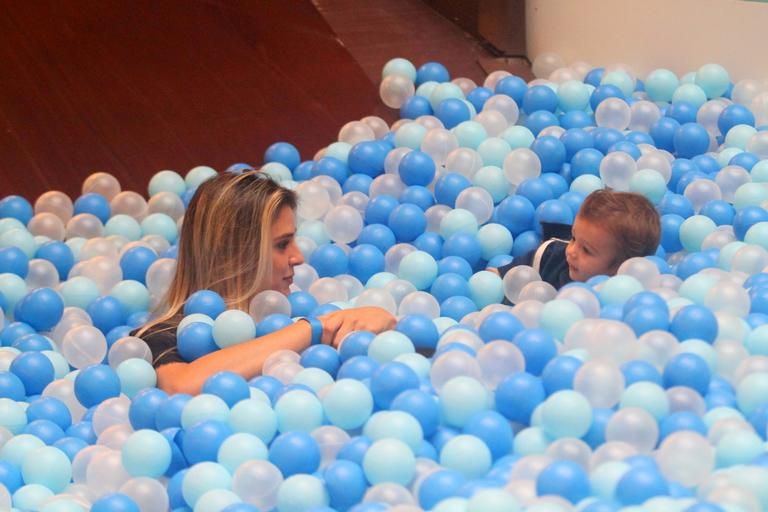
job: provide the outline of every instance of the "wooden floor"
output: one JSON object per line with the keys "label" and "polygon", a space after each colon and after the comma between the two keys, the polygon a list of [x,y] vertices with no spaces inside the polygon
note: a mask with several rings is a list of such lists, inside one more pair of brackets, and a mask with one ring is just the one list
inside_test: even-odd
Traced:
{"label": "wooden floor", "polygon": [[372,114],[395,120],[395,113],[381,104],[377,92],[381,66],[394,56],[410,58],[417,65],[432,59],[445,63],[454,76],[466,76],[481,82],[485,74],[479,62],[490,57],[477,41],[418,0],[391,0],[387,2],[361,2],[354,0],[289,0],[282,1],[192,0],[133,1],[37,0],[33,2],[5,2],[0,14],[0,124],[0,197],[16,193],[32,200],[47,190],[61,190],[76,199],[83,179],[96,170],[115,174],[124,188],[145,193],[150,176],[163,169],[171,169],[183,174],[196,165],[209,165],[221,171],[235,161],[260,165],[265,147],[278,140],[293,142],[306,160],[335,139],[342,124]]}

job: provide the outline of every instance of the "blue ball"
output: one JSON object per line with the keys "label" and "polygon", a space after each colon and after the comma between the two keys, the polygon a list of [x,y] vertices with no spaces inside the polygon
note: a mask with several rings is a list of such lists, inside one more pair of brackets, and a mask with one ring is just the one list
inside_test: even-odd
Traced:
{"label": "blue ball", "polygon": [[457,256],[446,256],[438,261],[438,275],[449,273],[454,273],[459,275],[466,280],[469,280],[473,274],[472,268],[465,259]]}
{"label": "blue ball", "polygon": [[382,194],[372,198],[371,198],[366,207],[364,215],[365,223],[369,225],[379,224],[386,225],[388,222],[391,212],[399,205],[399,201],[390,195]]}
{"label": "blue ball", "polygon": [[383,252],[375,245],[364,243],[358,243],[350,252],[348,258],[348,265],[349,273],[355,277],[363,283],[366,283],[374,274],[385,271],[385,257]]}
{"label": "blue ball", "polygon": [[[41,245],[37,250],[35,254],[35,258],[45,259],[53,264],[57,271],[60,281],[67,279],[69,272],[74,264],[74,256],[70,247],[63,242],[52,240]],[[124,279],[131,279],[129,278],[124,275]]]}
{"label": "blue ball", "polygon": [[443,256],[457,256],[466,260],[472,269],[477,269],[481,261],[482,255],[482,248],[476,237],[467,233],[457,232],[449,237],[443,244]]}
{"label": "blue ball", "polygon": [[593,408],[593,417],[591,426],[587,433],[582,438],[593,450],[605,443],[605,432],[607,424],[614,412],[612,409],[600,408]]}
{"label": "blue ball", "polygon": [[414,247],[419,250],[426,252],[436,260],[442,258],[442,249],[444,241],[442,237],[438,234],[433,232],[425,232],[419,236],[413,242]]}
{"label": "blue ball", "polygon": [[340,359],[342,363],[356,356],[367,356],[368,351],[368,347],[376,335],[369,331],[360,330],[362,331],[354,331],[346,337],[339,350]]}
{"label": "blue ball", "polygon": [[332,243],[327,243],[319,246],[312,254],[309,259],[309,263],[314,267],[320,277],[332,277],[338,275],[347,273],[349,262],[349,258],[342,248]]}
{"label": "blue ball", "polygon": [[746,151],[734,155],[727,164],[741,167],[750,172],[756,163],[757,164],[760,160],[758,156],[753,153]]}
{"label": "blue ball", "polygon": [[321,454],[318,442],[306,432],[298,431],[290,431],[281,434],[273,440],[269,447],[269,461],[279,468],[285,478],[295,474],[304,473],[311,474],[317,470],[320,464]]}
{"label": "blue ball", "polygon": [[652,330],[666,330],[669,325],[669,313],[668,308],[655,305],[641,305],[632,309],[624,315],[623,319],[633,330],[638,337]]}
{"label": "blue ball", "polygon": [[207,378],[202,387],[202,393],[212,394],[222,399],[231,408],[240,401],[250,398],[250,391],[248,383],[242,376],[230,371],[220,371]]}
{"label": "blue ball", "polygon": [[185,431],[183,436],[182,445],[183,454],[190,465],[208,461],[217,462],[219,448],[226,438],[233,434],[233,430],[228,424],[221,421],[209,419],[197,422]]}
{"label": "blue ball", "polygon": [[728,105],[720,114],[717,121],[718,128],[722,134],[727,134],[732,127],[742,124],[750,126],[755,126],[755,117],[751,110],[746,106],[735,103],[734,104]]}
{"label": "blue ball", "polygon": [[402,181],[408,186],[415,185],[425,186],[432,182],[435,175],[435,163],[429,155],[419,150],[413,150],[406,154],[401,160],[398,167],[399,174]]}
{"label": "blue ball", "polygon": [[465,434],[472,435],[480,439],[487,445],[491,452],[492,458],[495,462],[502,457],[511,453],[513,445],[513,433],[512,428],[508,420],[498,412],[494,411],[483,411],[473,414],[462,428]]}
{"label": "blue ball", "polygon": [[402,317],[398,322],[395,329],[404,334],[411,340],[417,349],[435,349],[439,338],[439,334],[437,328],[434,323],[429,317],[419,314],[410,314]]}
{"label": "blue ball", "polygon": [[264,163],[275,162],[283,164],[290,170],[294,170],[298,166],[301,161],[298,149],[292,144],[285,142],[276,142],[267,148],[264,155]]}
{"label": "blue ball", "polygon": [[418,86],[425,82],[430,81],[441,83],[450,81],[450,75],[446,67],[440,63],[436,62],[427,62],[418,68],[417,72],[415,85]]}
{"label": "blue ball", "polygon": [[348,178],[344,184],[342,190],[345,194],[353,191],[357,191],[368,195],[373,179],[372,177],[366,174],[359,173],[355,173]]}
{"label": "blue ball", "polygon": [[36,333],[31,333],[17,338],[11,346],[22,352],[34,351],[53,350],[53,347],[48,338]]}
{"label": "blue ball", "polygon": [[477,112],[481,112],[483,108],[485,103],[495,92],[490,89],[482,86],[478,86],[469,93],[466,98],[474,107]]}
{"label": "blue ball", "polygon": [[274,377],[262,375],[254,378],[249,381],[249,386],[253,387],[265,393],[269,398],[273,405],[282,391],[283,391],[284,387],[282,383]]}
{"label": "blue ball", "polygon": [[[504,94],[512,98],[518,106],[523,104],[524,99],[528,90],[528,86],[525,80],[518,76],[514,75],[510,75],[505,77],[498,81],[495,87],[495,94]],[[478,112],[482,109],[477,108]]]}
{"label": "blue ball", "polygon": [[127,311],[121,302],[114,297],[107,295],[95,299],[87,306],[86,310],[93,322],[93,325],[106,334],[113,328],[124,324],[127,317]]}
{"label": "blue ball", "polygon": [[521,233],[532,229],[534,225],[535,208],[532,202],[527,198],[520,195],[511,195],[500,202],[496,209],[497,222],[506,227],[515,237]]}
{"label": "blue ball", "polygon": [[104,224],[110,219],[111,214],[111,210],[109,202],[105,197],[97,193],[86,193],[78,198],[74,203],[73,208],[73,215],[85,213],[91,214],[95,216]]}
{"label": "blue ball", "polygon": [[91,445],[97,443],[97,437],[92,425],[91,421],[83,420],[72,425],[65,431],[66,435],[72,437],[83,440],[87,444]]}
{"label": "blue ball", "polygon": [[553,113],[546,110],[538,110],[528,115],[523,124],[527,128],[532,132],[534,136],[538,136],[541,131],[546,128],[552,126],[559,126],[559,118]]}
{"label": "blue ball", "polygon": [[691,162],[695,164],[700,171],[704,173],[709,175],[715,173],[720,170],[722,166],[720,164],[717,159],[712,156],[707,154],[702,154],[704,155],[699,155],[691,159]]}
{"label": "blue ball", "polygon": [[606,99],[611,98],[619,98],[624,99],[624,96],[620,88],[611,84],[605,84],[601,85],[597,85],[590,97],[590,105],[593,111],[595,111],[600,103]]}
{"label": "blue ball", "polygon": [[213,329],[210,324],[203,322],[192,322],[184,327],[179,333],[177,339],[177,348],[182,358],[186,361],[190,362],[203,356],[219,349],[213,338]]}
{"label": "blue ball", "polygon": [[669,253],[676,252],[682,250],[682,244],[679,237],[680,228],[685,219],[679,215],[675,214],[666,214],[661,216],[660,220],[661,230],[661,246]]}
{"label": "blue ball", "polygon": [[300,163],[293,171],[293,177],[297,182],[304,181],[308,180],[312,178],[312,172],[316,161],[310,160]]}
{"label": "blue ball", "polygon": [[523,332],[525,327],[517,317],[510,313],[502,311],[492,313],[486,317],[480,325],[478,333],[485,343],[496,340],[503,340],[512,341],[519,333]]}
{"label": "blue ball", "polygon": [[[357,241],[358,244],[369,244],[378,248],[382,253],[386,253],[387,250],[396,243],[395,235],[389,227],[384,224],[378,223],[373,223],[365,226],[362,230]],[[389,212],[387,213],[385,223],[388,219]],[[382,196],[378,196],[370,201],[372,201]],[[392,209],[394,209],[395,204]]]}
{"label": "blue ball", "polygon": [[631,469],[621,477],[616,486],[616,497],[620,503],[627,506],[632,505],[639,505],[651,498],[655,496],[669,495],[669,487],[667,482],[661,474],[657,470],[641,468],[639,469]]}
{"label": "blue ball", "polygon": [[[566,160],[566,148],[563,142],[559,139],[549,135],[537,138],[533,143],[531,148],[538,157],[541,163],[541,170],[543,173],[550,172],[559,172],[563,164]],[[546,89],[551,90],[547,86]]]}
{"label": "blue ball", "polygon": [[659,427],[659,439],[662,440],[671,434],[680,431],[694,431],[706,437],[707,431],[707,427],[701,417],[694,413],[689,411],[678,411],[670,414],[661,421]]}
{"label": "blue ball", "polygon": [[529,115],[537,111],[542,111],[555,112],[558,106],[559,100],[556,92],[548,86],[542,85],[534,85],[526,90],[523,96],[522,107],[523,112]]}
{"label": "blue ball", "polygon": [[573,388],[573,381],[576,373],[583,363],[581,360],[571,356],[561,355],[553,358],[548,361],[541,372],[541,378],[543,386],[547,395],[549,395],[557,391]]}
{"label": "blue ball", "polygon": [[315,162],[312,168],[311,176],[314,177],[323,175],[332,177],[335,180],[341,185],[344,183],[349,175],[349,170],[346,163],[334,157],[326,156]]}
{"label": "blue ball", "polygon": [[[652,125],[649,132],[657,148],[666,150],[671,152],[675,150],[674,137],[677,129],[681,126],[679,122],[672,118],[668,117],[662,117]],[[681,157],[683,155],[677,155]]]}
{"label": "blue ball", "polygon": [[362,468],[359,464],[346,460],[335,460],[328,465],[323,471],[323,480],[329,496],[331,506],[337,510],[346,510],[357,503],[361,501],[367,489],[368,483]]}
{"label": "blue ball", "polygon": [[75,395],[80,403],[86,407],[91,407],[99,404],[107,399],[119,396],[121,389],[120,380],[115,370],[106,365],[100,364],[89,366],[81,369],[75,379]]}
{"label": "blue ball", "polygon": [[617,130],[612,128],[598,127],[593,130],[593,135],[595,139],[595,148],[602,152],[603,154],[607,154],[612,146],[625,140],[623,133]]}
{"label": "blue ball", "polygon": [[293,320],[288,316],[283,314],[270,314],[261,320],[257,326],[255,334],[257,338],[280,330],[293,324]]}
{"label": "blue ball", "polygon": [[[318,368],[323,370],[333,377],[335,377],[341,364],[341,360],[339,352],[331,346],[325,345],[316,345],[310,347],[302,352],[299,363],[305,368]],[[349,340],[348,338],[344,342],[345,345]]]}
{"label": "blue ball", "polygon": [[681,124],[696,122],[696,116],[698,109],[694,104],[686,101],[676,101],[671,103],[667,109],[665,115],[674,119]]}
{"label": "blue ball", "polygon": [[34,214],[34,211],[31,204],[23,197],[16,195],[9,195],[0,200],[0,219],[10,217],[18,220],[25,225],[30,221]]}
{"label": "blue ball", "polygon": [[695,305],[686,305],[676,313],[671,323],[670,331],[680,340],[684,340],[694,338],[713,343],[716,338],[718,330],[717,320],[713,312],[703,306]]}
{"label": "blue ball", "polygon": [[447,98],[439,103],[436,108],[434,114],[443,124],[445,128],[450,130],[465,121],[470,120],[472,114],[466,103],[462,100],[455,98]]}
{"label": "blue ball", "polygon": [[534,224],[536,232],[543,232],[542,224],[552,224],[550,223],[571,225],[574,220],[574,214],[572,209],[564,202],[558,199],[549,199],[542,202],[536,209],[534,217]]}
{"label": "blue ball", "polygon": [[[379,141],[366,140],[356,144],[350,149],[347,158],[347,162],[350,172],[355,173],[349,178],[351,179],[355,176],[366,176],[370,178],[374,178],[384,172],[384,161],[387,157],[387,146]],[[359,181],[362,178],[354,178]],[[370,185],[370,181],[368,181],[368,188]],[[419,96],[412,96],[413,99]]]}
{"label": "blue ball", "polygon": [[590,495],[590,483],[588,475],[581,465],[569,460],[558,460],[551,463],[540,472],[536,480],[536,489],[538,495],[549,495],[549,494],[561,496],[572,503],[576,503]]}
{"label": "blue ball", "polygon": [[758,223],[768,221],[768,212],[767,210],[759,206],[750,205],[752,206],[747,206],[737,211],[734,217],[733,224],[734,232],[738,240],[743,240],[749,228]]}
{"label": "blue ball", "polygon": [[77,454],[83,449],[89,446],[87,442],[77,437],[65,436],[54,443],[53,446],[64,452],[71,461],[73,461]]}
{"label": "blue ball", "polygon": [[435,199],[437,203],[447,205],[454,209],[456,199],[463,190],[472,186],[471,182],[461,174],[453,172],[446,172],[436,182],[434,191],[435,195]]}
{"label": "blue ball", "polygon": [[429,208],[434,205],[434,197],[431,191],[424,186],[418,185],[411,185],[405,189],[398,199],[402,203],[411,203],[416,205],[420,208],[425,211]]}
{"label": "blue ball", "polygon": [[591,132],[589,132],[581,128],[569,128],[560,136],[560,140],[565,147],[566,151],[565,161],[573,163],[572,161],[575,155],[582,150],[587,149],[593,149],[594,145],[594,138]]}
{"label": "blue ball", "polygon": [[421,483],[418,494],[418,501],[422,508],[426,510],[432,509],[439,502],[454,496],[458,496],[460,487],[467,481],[464,475],[458,471],[450,469],[442,469],[434,472],[428,475]]}
{"label": "blue ball", "polygon": [[685,386],[693,389],[703,396],[708,392],[711,375],[709,367],[704,359],[696,354],[684,352],[676,355],[669,360],[665,366],[663,374],[663,378],[664,386],[668,388],[676,386]]}
{"label": "blue ball", "polygon": [[365,453],[373,442],[367,436],[359,435],[353,437],[343,445],[337,454],[337,460],[345,460],[353,462],[359,465],[362,465]]}
{"label": "blue ball", "polygon": [[42,420],[42,419],[50,421],[54,423],[63,430],[68,429],[72,423],[71,413],[65,404],[57,398],[48,396],[39,398],[30,403],[26,411],[28,421]]}
{"label": "blue ball", "polygon": [[184,305],[183,312],[185,316],[197,313],[206,315],[215,320],[217,316],[226,310],[226,305],[222,297],[216,292],[209,290],[198,290],[188,297]]}
{"label": "blue ball", "polygon": [[522,330],[515,335],[512,341],[514,345],[518,347],[522,353],[525,359],[525,368],[527,372],[536,376],[540,376],[546,366],[557,354],[557,345],[553,337],[546,330],[536,328]]}
{"label": "blue ball", "polygon": [[404,391],[411,389],[418,389],[420,382],[418,375],[408,366],[399,362],[392,361],[382,365],[373,372],[370,383],[370,389],[376,406],[382,409],[388,409],[395,398]]}
{"label": "blue ball", "polygon": [[459,321],[468,314],[478,311],[477,305],[469,297],[461,296],[453,296],[443,301],[440,305],[440,315],[446,317]]}
{"label": "blue ball", "polygon": [[42,440],[46,445],[50,446],[65,437],[64,430],[55,423],[46,419],[37,419],[39,420],[29,421],[23,430],[23,434],[28,434],[36,437]]}
{"label": "blue ball", "polygon": [[17,303],[15,312],[17,320],[28,324],[37,331],[47,331],[51,329],[60,321],[63,314],[64,306],[64,302],[59,293],[50,288],[44,287],[33,290],[25,296]]}
{"label": "blue ball", "polygon": [[[546,200],[554,199],[554,195],[551,189],[546,182],[540,177],[525,179],[518,187],[516,193],[517,194],[526,198],[530,201],[535,209]],[[533,224],[535,228],[535,222]]]}
{"label": "blue ball", "polygon": [[545,400],[545,391],[541,379],[527,372],[517,372],[509,375],[497,386],[495,396],[496,409],[509,420],[530,425],[531,415],[536,407]]}
{"label": "blue ball", "polygon": [[24,386],[26,395],[31,396],[40,394],[48,384],[54,380],[54,368],[49,358],[40,352],[32,351],[19,353],[10,365],[10,372],[20,379]]}
{"label": "blue ball", "polygon": [[[618,151],[627,153],[635,160],[639,159],[642,155],[640,150],[635,143],[633,143],[627,140],[623,140],[616,143],[612,145],[609,149],[609,153]],[[652,139],[651,142],[652,145]]]}
{"label": "blue ball", "polygon": [[712,219],[717,226],[726,225],[732,225],[736,212],[736,211],[732,204],[722,200],[711,200],[702,207],[699,213]]}
{"label": "blue ball", "polygon": [[337,379],[350,378],[362,381],[366,379],[370,379],[379,365],[376,361],[366,355],[358,355],[350,358],[343,362],[337,374]]}
{"label": "blue ball", "polygon": [[709,134],[703,126],[694,122],[689,122],[682,125],[676,129],[673,138],[673,144],[677,156],[684,158],[690,158],[705,153],[709,146]]}
{"label": "blue ball", "polygon": [[584,128],[594,126],[594,120],[592,115],[580,110],[572,110],[565,113],[561,114],[559,120],[560,126],[567,130],[567,129],[580,128]]}
{"label": "blue ball", "polygon": [[120,493],[110,493],[102,496],[94,502],[91,508],[91,512],[141,512],[135,501],[127,495]]}
{"label": "blue ball", "polygon": [[20,248],[13,246],[0,249],[0,273],[11,273],[23,278],[27,277],[29,266],[29,258]]}
{"label": "blue ball", "polygon": [[449,272],[439,275],[432,284],[430,289],[430,293],[440,303],[449,298],[455,296],[459,296],[470,297],[470,291],[467,279],[460,275],[452,272]]}
{"label": "blue ball", "polygon": [[422,96],[414,95],[407,99],[402,105],[400,109],[400,119],[416,119],[419,117],[433,114],[431,103],[428,99]]}
{"label": "blue ball", "polygon": [[625,380],[625,387],[627,387],[634,383],[643,381],[652,382],[659,385],[662,385],[662,377],[656,367],[646,361],[640,360],[632,360],[625,363],[620,367]]}
{"label": "blue ball", "polygon": [[585,76],[583,82],[597,88],[597,87],[601,86],[601,82],[603,77],[605,73],[605,68],[600,67],[591,69]]}
{"label": "blue ball", "polygon": [[25,400],[26,394],[24,385],[21,379],[13,373],[6,371],[0,371],[0,398],[8,398],[15,401],[20,402]]}
{"label": "blue ball", "polygon": [[427,224],[425,213],[416,205],[405,203],[398,206],[391,211],[387,224],[390,228],[399,242],[410,242],[414,240],[425,231]]}
{"label": "blue ball", "polygon": [[516,258],[524,255],[536,249],[541,243],[541,237],[535,230],[529,230],[519,234],[515,239],[512,252],[512,256]]}
{"label": "blue ball", "polygon": [[130,249],[124,253],[120,260],[120,264],[123,274],[123,278],[137,281],[145,285],[146,273],[149,268],[158,258],[155,252],[150,248],[142,246],[138,246]]}
{"label": "blue ball", "polygon": [[318,306],[318,302],[312,295],[307,292],[301,291],[295,291],[288,295],[288,300],[291,307],[291,317],[299,317],[308,316],[312,310],[313,310]]}
{"label": "blue ball", "polygon": [[420,423],[424,437],[430,437],[436,432],[440,422],[440,410],[439,403],[432,394],[427,393],[420,389],[408,389],[398,394],[391,403],[390,409],[406,412],[413,416]]}
{"label": "blue ball", "polygon": [[129,410],[129,420],[134,430],[149,429],[155,429],[157,413],[161,406],[168,397],[167,393],[157,388],[148,388],[138,392],[133,398]]}

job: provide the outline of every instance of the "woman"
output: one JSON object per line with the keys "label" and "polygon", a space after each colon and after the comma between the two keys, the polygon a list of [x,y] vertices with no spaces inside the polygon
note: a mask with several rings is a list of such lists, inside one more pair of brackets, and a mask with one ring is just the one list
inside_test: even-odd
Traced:
{"label": "woman", "polygon": [[368,330],[376,333],[394,328],[396,319],[382,308],[368,307],[336,311],[313,320],[299,321],[276,332],[210,353],[191,362],[183,361],[176,347],[176,333],[186,299],[196,291],[205,289],[217,292],[225,301],[227,307],[247,311],[252,297],[266,289],[273,289],[287,295],[294,273],[294,267],[305,261],[295,242],[295,211],[298,199],[294,192],[282,187],[264,175],[253,171],[241,174],[223,173],[200,185],[186,211],[180,237],[176,272],[167,295],[167,310],[137,332],[150,346],[158,379],[158,387],[170,393],[199,393],[206,379],[219,371],[229,370],[249,379],[260,374],[265,359],[275,351],[287,349],[299,352],[309,347],[313,341],[338,346],[347,334],[356,330]]}

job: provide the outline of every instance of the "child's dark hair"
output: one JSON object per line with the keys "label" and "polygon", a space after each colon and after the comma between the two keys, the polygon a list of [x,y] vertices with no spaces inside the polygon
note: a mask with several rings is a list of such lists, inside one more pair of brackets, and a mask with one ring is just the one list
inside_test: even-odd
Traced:
{"label": "child's dark hair", "polygon": [[604,226],[613,236],[617,246],[617,262],[622,262],[630,258],[651,255],[655,254],[660,241],[661,232],[659,215],[652,203],[640,194],[625,192],[618,192],[607,189],[600,189],[589,194],[580,207],[578,214],[582,219]]}

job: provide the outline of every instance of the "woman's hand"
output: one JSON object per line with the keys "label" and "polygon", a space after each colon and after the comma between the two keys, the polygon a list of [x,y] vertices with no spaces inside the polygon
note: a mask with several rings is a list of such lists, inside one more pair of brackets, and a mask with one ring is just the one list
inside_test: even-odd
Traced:
{"label": "woman's hand", "polygon": [[377,334],[384,331],[394,329],[397,321],[392,314],[380,307],[360,307],[336,311],[319,317],[324,327],[322,342],[338,348],[342,340],[351,332],[361,330],[366,330]]}

